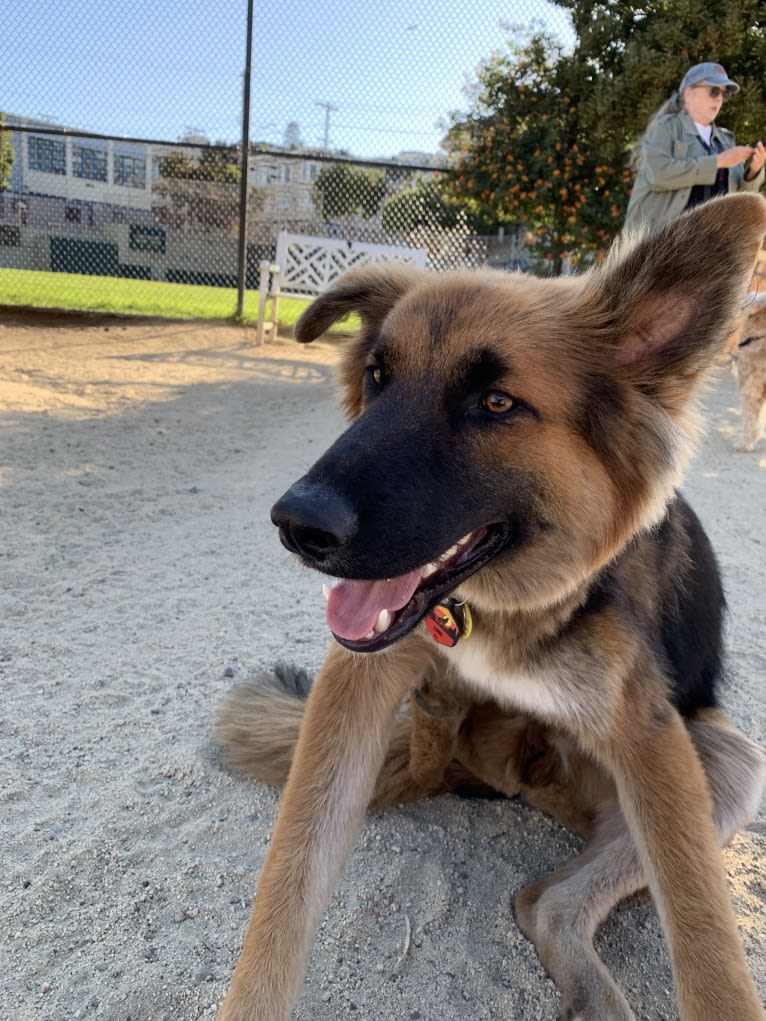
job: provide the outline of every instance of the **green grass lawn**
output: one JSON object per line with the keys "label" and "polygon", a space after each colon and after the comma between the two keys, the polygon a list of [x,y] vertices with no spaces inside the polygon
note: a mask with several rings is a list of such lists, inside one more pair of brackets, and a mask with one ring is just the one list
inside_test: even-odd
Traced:
{"label": "green grass lawn", "polygon": [[[109,277],[0,268],[0,306],[24,306],[42,309],[97,312],[119,315],[190,319],[231,319],[235,316],[237,301],[236,289]],[[298,299],[280,298],[278,314],[280,328],[289,330],[308,304]],[[248,323],[258,322],[258,291],[247,291],[245,295],[243,320]],[[345,333],[353,327],[353,322],[349,321],[341,327]]]}

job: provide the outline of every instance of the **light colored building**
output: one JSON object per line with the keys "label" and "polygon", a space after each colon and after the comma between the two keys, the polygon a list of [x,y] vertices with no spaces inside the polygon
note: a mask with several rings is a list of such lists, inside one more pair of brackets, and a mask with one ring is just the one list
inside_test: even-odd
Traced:
{"label": "light colored building", "polygon": [[[24,117],[8,116],[6,122],[16,154],[12,172],[10,192],[14,196],[42,196],[63,202],[65,222],[76,222],[88,213],[88,204],[97,203],[120,209],[150,210],[152,202],[153,155],[151,146],[142,143],[91,138],[71,133],[51,123]],[[58,134],[47,133],[45,129],[62,132]],[[9,223],[9,217],[4,209],[4,220]]]}
{"label": "light colored building", "polygon": [[157,171],[158,148],[146,143],[115,139],[94,138],[46,121],[7,114],[6,124],[15,153],[9,188],[0,194],[0,266],[24,269],[46,269],[113,276],[151,277],[150,254],[165,246],[164,232],[155,223],[151,186]]}
{"label": "light colored building", "polygon": [[274,149],[267,152],[256,152],[249,158],[248,177],[248,186],[256,189],[260,200],[253,214],[256,221],[308,222],[314,220],[317,214],[313,200],[313,187],[323,164],[312,150],[301,150],[299,155],[293,150],[282,151]]}

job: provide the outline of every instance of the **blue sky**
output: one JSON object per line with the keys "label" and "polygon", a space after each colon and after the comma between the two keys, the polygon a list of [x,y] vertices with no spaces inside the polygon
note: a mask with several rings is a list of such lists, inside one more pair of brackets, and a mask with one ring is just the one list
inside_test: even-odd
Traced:
{"label": "blue sky", "polygon": [[[298,123],[304,145],[323,144],[326,104],[330,103],[329,145],[365,157],[390,156],[402,150],[436,151],[441,133],[436,123],[452,110],[466,108],[462,87],[481,61],[513,34],[500,24],[542,23],[565,43],[572,42],[566,13],[543,0],[274,0],[255,0],[251,116],[251,138],[279,144],[290,120]],[[0,110],[109,134],[175,140],[190,128],[215,140],[235,141],[240,136],[242,83],[245,55],[246,0],[132,0],[128,3],[98,0],[20,0],[3,23],[0,39]]]}

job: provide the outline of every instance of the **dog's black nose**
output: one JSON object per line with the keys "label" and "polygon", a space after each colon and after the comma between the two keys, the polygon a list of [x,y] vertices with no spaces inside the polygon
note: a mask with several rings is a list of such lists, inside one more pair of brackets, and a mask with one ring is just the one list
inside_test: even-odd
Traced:
{"label": "dog's black nose", "polygon": [[351,505],[339,494],[299,480],[277,502],[271,510],[271,520],[279,528],[281,541],[286,548],[313,564],[321,564],[336,552],[357,533],[358,519]]}

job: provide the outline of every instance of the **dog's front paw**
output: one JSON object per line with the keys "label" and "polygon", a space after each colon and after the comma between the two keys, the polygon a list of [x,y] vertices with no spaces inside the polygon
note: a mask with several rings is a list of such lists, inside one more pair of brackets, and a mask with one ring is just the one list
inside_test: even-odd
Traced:
{"label": "dog's front paw", "polygon": [[740,453],[751,453],[755,448],[757,440],[740,439],[739,441],[734,444],[734,451]]}

